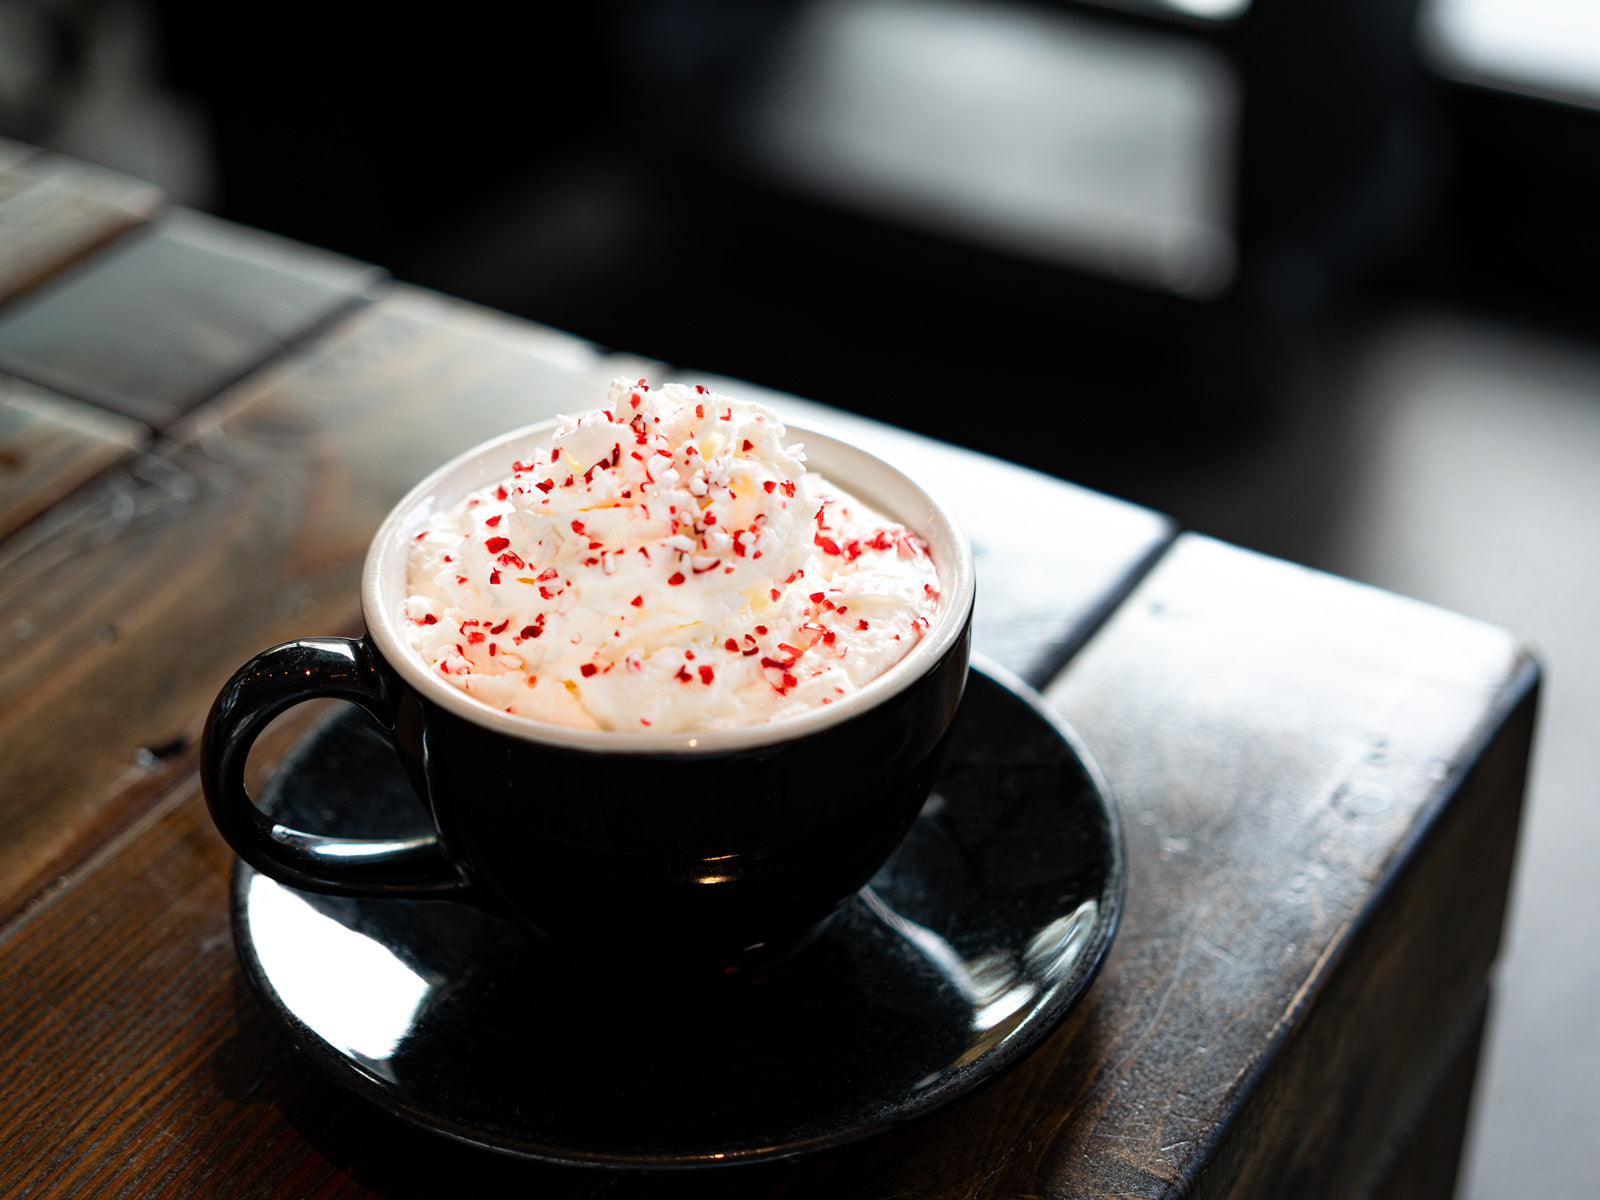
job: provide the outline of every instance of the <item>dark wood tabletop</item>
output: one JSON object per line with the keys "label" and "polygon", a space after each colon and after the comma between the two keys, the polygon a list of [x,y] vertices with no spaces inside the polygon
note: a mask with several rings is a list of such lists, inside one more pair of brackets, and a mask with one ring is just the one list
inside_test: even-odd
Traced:
{"label": "dark wood tabletop", "polygon": [[[388,280],[379,269],[163,204],[153,188],[103,171],[0,141],[0,1195],[11,1196],[1124,1196],[1449,1196],[1453,1186],[1512,866],[1539,670],[1516,637],[1482,623],[1186,533],[1157,514],[973,452],[752,385],[604,350],[566,334]],[[964,522],[978,554],[977,648],[1033,683],[1077,727],[1104,770],[1125,824],[1128,873],[1123,924],[1098,981],[1048,1041],[1005,1076],[929,1117],[861,1142],[788,1162],[690,1173],[618,1174],[509,1160],[400,1125],[321,1077],[261,1008],[234,959],[227,902],[232,855],[211,825],[196,780],[197,734],[212,697],[239,662],[275,640],[359,630],[357,578],[368,540],[388,508],[431,467],[505,428],[593,406],[616,375],[702,382],[844,431],[937,488]],[[318,716],[313,705],[280,719],[251,759],[258,784]]]}

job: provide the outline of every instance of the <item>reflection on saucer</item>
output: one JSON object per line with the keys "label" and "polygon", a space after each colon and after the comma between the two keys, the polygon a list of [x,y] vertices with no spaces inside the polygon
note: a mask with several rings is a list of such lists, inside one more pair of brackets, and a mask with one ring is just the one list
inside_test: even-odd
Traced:
{"label": "reflection on saucer", "polygon": [[381,943],[344,926],[316,909],[311,898],[256,874],[248,882],[247,904],[252,914],[253,949],[262,971],[271,979],[283,1003],[320,1039],[392,1082],[397,1082],[388,1061],[408,1033],[429,989],[429,982]]}
{"label": "reflection on saucer", "polygon": [[[991,1078],[1037,1045],[1083,995],[1109,947],[1122,897],[1121,849],[1114,810],[1076,742],[1023,686],[986,667],[974,670],[936,791],[893,858],[803,951],[763,972],[735,977],[656,976],[628,965],[573,960],[496,916],[456,902],[334,899],[297,893],[239,866],[234,888],[235,926],[246,971],[269,1009],[319,1068],[395,1115],[462,1140],[531,1158],[616,1167],[705,1165],[785,1156],[861,1137],[927,1112]],[[284,765],[263,801],[292,824],[347,836],[414,829],[426,817],[382,744],[354,710],[322,727]],[[377,828],[326,827],[354,810]]]}

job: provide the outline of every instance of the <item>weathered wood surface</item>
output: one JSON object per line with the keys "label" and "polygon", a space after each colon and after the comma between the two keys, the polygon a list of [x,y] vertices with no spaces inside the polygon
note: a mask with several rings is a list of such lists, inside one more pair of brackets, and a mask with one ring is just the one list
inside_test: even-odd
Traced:
{"label": "weathered wood surface", "polygon": [[300,554],[312,559],[349,558],[352,547],[343,540],[348,531],[359,531],[358,553],[389,508],[420,478],[455,454],[506,430],[593,405],[615,372],[641,376],[656,364],[626,356],[609,356],[583,340],[419,289],[396,286],[300,353],[236,388],[173,428],[172,437],[227,453],[230,446],[252,446],[251,459],[305,462],[312,476],[301,482],[309,509],[298,536]]}
{"label": "weathered wood surface", "polygon": [[149,430],[136,421],[61,397],[17,380],[0,375],[0,540],[149,438]]}
{"label": "weathered wood surface", "polygon": [[[1159,516],[857,418],[730,382],[728,389],[844,431],[899,462],[949,498],[979,551],[978,645],[1021,674],[1043,681],[1118,609],[1050,690],[1101,756],[1129,819],[1129,907],[1116,950],[1088,1001],[1047,1045],[1004,1080],[915,1127],[804,1162],[701,1176],[613,1176],[516,1164],[395,1126],[319,1080],[274,1031],[232,964],[224,880],[230,860],[194,791],[194,733],[221,680],[251,651],[285,636],[356,628],[355,583],[370,530],[415,479],[459,450],[509,427],[587,406],[615,374],[706,381],[413,289],[390,288],[373,304],[369,269],[181,212],[0,316],[0,363],[166,430],[159,453],[127,449],[145,430],[25,388],[1,395],[0,434],[0,506],[8,446],[69,496],[30,522],[0,527],[0,921],[0,977],[0,1195],[707,1195],[1359,1195],[1381,1179],[1447,1180],[1429,1159],[1454,1153],[1511,860],[1537,671],[1505,634],[1422,606],[1187,537],[1121,602],[1171,536]],[[0,141],[0,299],[7,279],[5,212],[64,165]],[[47,248],[70,225],[102,229],[76,255],[124,231],[61,201],[33,240]],[[280,723],[252,761],[259,779],[311,717],[304,710]]]}
{"label": "weathered wood surface", "polygon": [[1497,938],[1531,723],[1533,667],[1511,637],[1475,622],[1199,539],[1183,538],[1069,666],[1050,692],[1099,754],[1127,816],[1129,876],[1125,922],[1102,977],[1057,1035],[1003,1080],[915,1126],[797,1163],[695,1175],[615,1176],[518,1164],[394,1126],[318,1080],[275,1033],[231,962],[225,892],[228,858],[187,779],[118,845],[0,934],[0,1044],[17,1048],[0,1080],[0,1183],[33,1195],[408,1196],[992,1196],[1361,1195],[1472,1028]]}
{"label": "weathered wood surface", "polygon": [[111,171],[7,142],[0,149],[0,305],[17,297],[151,219],[161,208],[164,196],[157,187]]}
{"label": "weathered wood surface", "polygon": [[[0,735],[0,915],[10,910],[120,825],[149,798],[141,749],[187,746],[221,683],[250,653],[282,638],[354,628],[359,568],[371,533],[395,501],[437,463],[507,428],[590,406],[615,374],[658,376],[658,364],[603,353],[583,341],[414,289],[396,287],[304,349],[246,381],[172,429],[169,449],[112,471],[0,546]],[[1154,515],[1027,473],[1016,474],[1019,489],[1086,512],[1080,525],[1126,510],[1131,516],[1114,529],[1096,574],[1086,572],[1070,537],[1031,557],[1038,584],[1073,575],[1052,625],[1021,621],[1022,642],[987,639],[1022,668],[1082,634],[1164,537],[1166,524]],[[924,448],[941,464],[956,456],[969,479],[1010,482],[1010,467],[899,434],[909,458]],[[985,589],[979,604],[993,628],[1007,628],[1006,605],[1028,603],[1016,590]],[[87,744],[76,730],[97,729]]]}
{"label": "weathered wood surface", "polygon": [[341,312],[360,302],[383,275],[376,268],[189,211],[173,210],[141,236],[110,249],[0,315],[0,369],[161,428]]}
{"label": "weathered wood surface", "polygon": [[[363,506],[374,526],[398,497],[394,480],[414,481],[458,451],[507,429],[599,404],[612,377],[711,382],[738,397],[768,401],[789,417],[831,426],[891,459],[945,497],[973,540],[981,579],[975,619],[976,644],[1008,668],[1035,681],[1046,678],[1109,610],[1172,536],[1171,521],[1153,512],[952,446],[741,382],[682,372],[630,356],[601,356],[585,343],[415,289],[396,289],[285,373],[240,389],[174,430],[181,438],[262,437],[261,429],[289,422],[308,427],[337,412],[340,436],[352,439],[345,468],[357,474],[317,490],[323,504]],[[545,339],[536,362],[525,351],[529,337]],[[364,438],[375,452],[363,458],[357,448]]]}
{"label": "weathered wood surface", "polygon": [[238,391],[214,416],[192,423],[163,454],[137,454],[0,544],[0,802],[0,914],[10,911],[148,802],[150,750],[188,746],[215,693],[234,667],[256,650],[284,637],[357,628],[357,578],[366,543],[387,508],[430,466],[504,426],[505,383],[518,378],[543,380],[545,395],[565,401],[595,385],[586,375],[603,357],[579,341],[419,294],[406,293],[355,317],[304,358],[288,362]]}
{"label": "weathered wood surface", "polygon": [[[203,1182],[193,1188],[171,1183],[136,1150],[149,1111],[160,1112],[191,1076],[204,1073],[222,1040],[194,1003],[215,987],[227,1000],[217,1017],[230,1026],[234,1020],[233,963],[224,903],[220,911],[209,893],[226,872],[232,853],[215,837],[198,796],[193,749],[144,767],[149,776],[137,786],[149,803],[146,812],[76,873],[89,879],[118,881],[97,901],[66,875],[0,933],[0,1049],[0,1095],[29,1092],[49,1074],[48,1062],[80,1056],[70,1070],[94,1096],[92,1101],[0,1120],[0,1195],[222,1195],[227,1193],[229,1147],[197,1144],[184,1150],[203,1168]],[[59,982],[47,982],[39,972],[46,960],[100,994],[98,1001],[74,1014],[43,1015]],[[95,960],[72,960],[84,948],[71,938],[52,947],[32,939],[71,909],[84,932],[114,930],[113,945],[97,946]],[[307,705],[274,724],[263,740],[263,765],[282,755],[319,715],[318,705]],[[144,1093],[149,1077],[133,1078],[156,1065],[173,1074],[169,1083]],[[46,1021],[31,1034],[12,1019],[29,1010]],[[161,993],[137,996],[124,985],[135,979]],[[173,806],[186,800],[185,820],[174,823]],[[250,786],[260,787],[263,770],[252,763]],[[130,900],[148,915],[130,922]]]}
{"label": "weathered wood surface", "polygon": [[1532,728],[1536,666],[1505,632],[1439,610],[1193,537],[1183,538],[1049,694],[1094,747],[1129,818],[1129,901],[1116,957],[1101,982],[1101,1009],[1117,1016],[1100,1028],[1092,1067],[1070,1061],[1042,1083],[1048,1094],[1073,1096],[1071,1120],[1050,1117],[1028,1128],[1031,1149],[1012,1154],[988,1182],[987,1193],[1363,1196],[1474,1019],[1500,933]]}

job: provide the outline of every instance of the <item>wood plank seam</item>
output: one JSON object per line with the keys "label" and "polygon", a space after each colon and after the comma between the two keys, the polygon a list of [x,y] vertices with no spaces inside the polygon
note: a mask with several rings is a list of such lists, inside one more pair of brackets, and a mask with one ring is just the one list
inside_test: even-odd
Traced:
{"label": "wood plank seam", "polygon": [[[1029,1139],[1036,1138],[1035,1130],[1039,1127],[1039,1121],[1036,1116],[1033,1121],[1025,1127],[1024,1131],[1020,1137],[1016,1139],[1017,1148],[1021,1153],[1010,1157],[1014,1159],[1026,1159],[1034,1152],[1034,1148],[1028,1146]],[[994,1182],[999,1178],[994,1170],[989,1169],[989,1165],[985,1163],[986,1169],[985,1178],[991,1181],[989,1188],[998,1194],[1040,1194],[1036,1191],[1029,1193],[1017,1188],[1006,1188],[1003,1184],[996,1186]],[[1464,761],[1463,754],[1470,754],[1471,742],[1470,737],[1463,737],[1453,744],[1453,761],[1460,762]],[[165,1170],[168,1174],[151,1176],[148,1178],[168,1178],[189,1160],[186,1155],[183,1162],[170,1158],[158,1169]],[[312,1156],[309,1155],[301,1160],[299,1170],[303,1174],[308,1175],[322,1169],[314,1164]],[[859,1163],[869,1155],[874,1157],[887,1153],[887,1148],[882,1144],[873,1147],[852,1161]],[[943,1128],[950,1129],[956,1128],[959,1118],[966,1115],[952,1109]],[[1438,777],[1439,781],[1430,788],[1430,792],[1437,790],[1448,791],[1449,787],[1445,781],[1449,780],[1449,775],[1447,771]],[[240,1123],[234,1126],[235,1131],[241,1131],[241,1127],[250,1120],[259,1120],[259,1112],[253,1117],[248,1116],[237,1118]],[[355,1183],[345,1182],[340,1185],[342,1190],[341,1194],[351,1194],[354,1187],[360,1186],[359,1182]],[[208,918],[204,928],[210,933],[218,927],[218,921]],[[191,814],[196,821],[203,822],[204,818],[203,810],[197,810]],[[1497,696],[1504,697],[1509,690],[1503,684],[1495,690]],[[238,1146],[243,1139],[235,1136],[230,1138],[232,1146]],[[214,1037],[210,1026],[206,1026],[203,1032],[205,1037]],[[167,1120],[165,1114],[169,1111],[165,1106],[159,1110],[162,1115],[161,1120]],[[58,917],[55,923],[59,924],[61,909],[53,909]],[[159,1093],[163,1100],[163,1105],[168,1092],[163,1090]],[[1373,878],[1381,875],[1381,871],[1373,871]],[[164,1079],[160,1085],[164,1090],[168,1085]],[[76,888],[69,891],[68,896],[81,889]],[[71,1105],[63,1106],[68,1112],[72,1111]],[[1466,753],[1461,750],[1462,745],[1469,748]],[[1046,1194],[1060,1194],[1046,1190]],[[191,795],[191,806],[196,803]],[[112,860],[109,865],[114,865],[117,860]],[[303,1193],[290,1193],[286,1192],[282,1194],[305,1194]],[[1472,728],[1478,728],[1476,721]],[[1168,1186],[1174,1186],[1169,1179]],[[215,1177],[209,1174],[205,1178]],[[1399,838],[1394,844],[1399,845]],[[1496,705],[1488,705],[1492,709]],[[296,1178],[302,1178],[298,1174]],[[962,1191],[966,1191],[965,1186]]]}
{"label": "wood plank seam", "polygon": [[346,321],[374,303],[390,285],[386,277],[377,280],[366,290],[341,302],[254,362],[221,379],[170,422],[155,426],[158,436],[240,384],[316,343]]}
{"label": "wood plank seam", "polygon": [[[213,383],[169,422],[154,425],[155,441],[159,442],[168,429],[191,418],[211,402],[245,381],[317,342],[343,322],[379,300],[392,285],[384,276],[362,293],[349,297],[256,360]],[[43,380],[12,363],[5,368],[6,375],[34,386],[58,393],[102,411],[123,414],[91,396],[64,388],[60,382]]]}
{"label": "wood plank seam", "polygon": [[1087,615],[1079,635],[1061,646],[1058,653],[1024,676],[1025,682],[1042,693],[1070,666],[1073,659],[1120,607],[1128,597],[1158,566],[1185,530],[1174,523],[1168,530],[1165,541],[1152,547],[1148,553],[1132,567],[1127,576],[1115,589],[1108,593],[1103,603]]}
{"label": "wood plank seam", "polygon": [[[1074,1115],[1037,1127],[985,1194],[1094,1194],[1097,1187],[1163,1196],[1200,1186],[1210,1126],[1247,1119],[1255,1126],[1287,1095],[1335,1145],[1347,1130],[1371,1154],[1411,1103],[1416,1075],[1433,1064],[1434,1041],[1455,1029],[1463,980],[1486,973],[1502,915],[1497,907],[1521,790],[1507,746],[1527,746],[1528,702],[1494,736],[1485,762],[1484,736],[1535,680],[1527,650],[1499,630],[1411,601],[1198,538],[1174,547],[1151,583],[1130,598],[1051,690],[1051,699],[1083,730],[1127,812],[1132,872],[1123,935],[1097,985],[1102,1015],[1091,1004],[1044,1052],[1097,1036],[1098,1052],[1080,1061],[1060,1052],[1056,1069],[1030,1080],[1034,1101]],[[1315,1047],[1355,1041],[1377,1056],[1341,1064],[1343,1093],[1362,1094],[1380,1073],[1411,1072],[1387,1104],[1345,1112],[1331,1095],[1285,1087],[1315,1075]],[[1418,876],[1444,881],[1469,848],[1482,860],[1480,896],[1431,944],[1421,939],[1440,921],[1436,907],[1416,907]],[[1425,1029],[1430,1005],[1442,1019],[1388,1068],[1382,1033],[1349,1026],[1365,1007],[1328,1022],[1331,998],[1348,994]],[[1272,1128],[1262,1147],[1241,1158],[1248,1134],[1225,1151],[1232,1163],[1300,1169],[1325,1151]],[[1413,975],[1395,946],[1451,975],[1451,994],[1404,988]],[[1409,943],[1396,930],[1374,937],[1403,900],[1422,916]],[[1006,1113],[1008,1143],[1039,1113],[1023,1095]],[[1347,1162],[1340,1177],[1368,1169],[1364,1158]],[[1259,1067],[1276,1054],[1289,1071]],[[1257,853],[1280,841],[1288,856]],[[1438,828],[1420,839],[1411,832],[1431,822]],[[1361,990],[1371,962],[1383,968]],[[1459,904],[1454,885],[1438,903]]]}
{"label": "wood plank seam", "polygon": [[[41,388],[0,371],[0,544],[32,522],[140,453],[150,451],[154,435],[147,425]],[[69,442],[74,452],[69,460],[61,456],[62,441]]]}
{"label": "wood plank seam", "polygon": [[[135,218],[129,224],[113,228],[76,246],[69,252],[25,276],[7,293],[0,293],[0,315],[20,302],[30,299],[43,287],[53,284],[79,270],[88,268],[100,254],[132,243],[149,233],[155,227],[156,219],[167,206],[166,196],[151,184],[148,189],[158,197],[142,217],[129,210],[129,215]],[[10,198],[23,197],[31,188],[48,185],[51,181],[47,176],[25,184]],[[28,167],[49,161],[50,156],[45,152],[36,150],[24,160]]]}

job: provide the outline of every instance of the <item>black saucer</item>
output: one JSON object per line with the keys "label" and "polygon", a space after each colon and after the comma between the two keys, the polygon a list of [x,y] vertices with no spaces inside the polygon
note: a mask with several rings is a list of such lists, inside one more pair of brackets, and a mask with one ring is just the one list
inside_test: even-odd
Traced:
{"label": "black saucer", "polygon": [[[401,1118],[468,1143],[513,1155],[568,1164],[650,1168],[706,1165],[780,1157],[858,1138],[925,1113],[991,1079],[1038,1044],[1085,992],[1110,945],[1122,902],[1123,872],[1118,821],[1098,774],[1071,733],[1021,684],[983,665],[971,673],[942,780],[899,850],[873,881],[800,954],[758,976],[666,978],[569,960],[496,916],[452,902],[334,899],[284,888],[239,863],[232,888],[236,942],[248,977],[297,1045],[335,1080]],[[429,821],[380,734],[352,707],[306,738],[272,781],[262,802],[297,826],[343,836],[400,835]]]}

